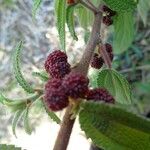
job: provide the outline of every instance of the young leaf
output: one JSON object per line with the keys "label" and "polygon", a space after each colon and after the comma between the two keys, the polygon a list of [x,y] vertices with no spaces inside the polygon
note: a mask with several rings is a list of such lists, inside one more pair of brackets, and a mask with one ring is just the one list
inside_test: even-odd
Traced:
{"label": "young leaf", "polygon": [[129,84],[127,80],[120,74],[114,70],[106,69],[104,70],[102,70],[99,74],[97,80],[97,85],[100,87],[106,88],[111,94],[115,99],[118,102],[122,104],[131,104],[131,92]]}
{"label": "young leaf", "polygon": [[12,121],[12,130],[15,137],[17,138],[16,133],[16,127],[18,123],[21,118],[24,111],[25,110],[20,110],[16,111],[16,112]]}
{"label": "young leaf", "polygon": [[48,75],[44,72],[45,73],[41,72],[33,72],[32,75],[36,77],[38,77],[43,81],[48,81],[49,79]]}
{"label": "young leaf", "polygon": [[104,0],[105,3],[113,10],[118,12],[129,11],[134,10],[132,9],[136,8],[137,4],[137,0]]}
{"label": "young leaf", "polygon": [[23,150],[21,148],[17,147],[14,146],[16,145],[12,145],[0,144],[0,150]]}
{"label": "young leaf", "polygon": [[65,30],[66,15],[66,0],[56,0],[55,3],[55,11],[57,19],[57,28],[59,36],[61,46],[62,50],[65,50],[65,37],[66,39]]}
{"label": "young leaf", "polygon": [[85,131],[86,136],[92,140],[96,145],[105,149],[106,150],[149,150],[150,148],[150,120],[147,120],[143,118],[119,108],[113,106],[108,104],[92,102],[86,102],[82,104],[82,109],[79,115],[79,119],[82,130]]}
{"label": "young leaf", "polygon": [[39,8],[42,1],[43,0],[34,0],[33,5],[32,12],[32,16],[35,20],[36,13],[38,9]]}
{"label": "young leaf", "polygon": [[69,32],[70,30],[71,35],[73,38],[73,39],[77,41],[78,39],[74,29],[75,28],[74,25],[74,11],[75,5],[70,5],[67,7],[66,16],[66,21],[68,26]]}
{"label": "young leaf", "polygon": [[20,54],[22,47],[23,43],[24,42],[20,41],[17,46],[14,52],[13,57],[13,69],[15,77],[17,81],[24,90],[29,93],[34,93],[34,89],[27,83],[23,76],[21,72],[20,63]]}
{"label": "young leaf", "polygon": [[131,44],[133,40],[134,36],[134,21],[133,12],[131,11],[123,13],[118,13],[114,18],[114,38],[113,45],[114,53],[118,54],[124,52]]}
{"label": "young leaf", "polygon": [[60,118],[53,112],[49,110],[48,109],[45,105],[43,101],[43,106],[46,112],[50,118],[51,119],[58,124],[62,123],[61,122]]}
{"label": "young leaf", "polygon": [[32,132],[32,130],[29,124],[29,107],[27,107],[24,112],[24,117],[23,115],[24,122],[24,126],[26,133],[30,135]]}

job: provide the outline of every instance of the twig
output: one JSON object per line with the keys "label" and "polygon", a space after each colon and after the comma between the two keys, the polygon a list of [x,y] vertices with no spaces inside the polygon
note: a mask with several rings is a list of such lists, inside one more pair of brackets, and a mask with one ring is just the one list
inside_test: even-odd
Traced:
{"label": "twig", "polygon": [[[102,15],[99,11],[99,13],[96,13],[95,16],[94,24],[93,25],[90,39],[86,47],[83,55],[81,61],[80,61],[78,66],[71,71],[75,72],[79,72],[85,75],[87,75],[88,70],[90,61],[91,59],[97,44],[99,43],[99,39],[100,31],[101,21]],[[55,145],[53,149],[54,150],[66,150],[67,148],[70,137],[75,120],[76,119],[71,120],[70,118],[71,116],[70,111],[72,110],[72,106],[69,106],[66,111],[63,119],[59,133],[57,137]]]}
{"label": "twig", "polygon": [[84,6],[90,10],[94,13],[97,13],[98,12],[96,8],[97,7],[93,7],[87,3],[82,0],[78,1]]}
{"label": "twig", "polygon": [[99,9],[90,1],[92,0],[85,0],[87,1],[90,6],[91,4],[91,8],[92,6],[95,10],[99,11],[101,10],[97,10]]}
{"label": "twig", "polygon": [[105,64],[109,67],[107,68],[111,68],[111,61],[109,56],[106,50],[106,48],[104,44],[99,44],[99,49],[101,56],[102,54],[102,59],[103,57]]}

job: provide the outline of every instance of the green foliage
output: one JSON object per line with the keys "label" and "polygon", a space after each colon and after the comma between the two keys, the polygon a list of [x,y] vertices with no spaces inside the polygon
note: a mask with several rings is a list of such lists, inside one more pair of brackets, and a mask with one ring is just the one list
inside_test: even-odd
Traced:
{"label": "green foliage", "polygon": [[114,106],[102,103],[90,102],[86,102],[82,104],[82,108],[80,113],[79,115],[79,119],[81,126],[82,130],[84,130],[86,134],[87,137],[92,139],[92,140],[96,145],[105,149],[106,150],[149,150],[150,148],[150,121],[131,113],[119,108],[115,107]]}
{"label": "green foliage", "polygon": [[75,31],[74,27],[75,29],[74,24],[74,11],[75,5],[70,5],[67,7],[66,16],[66,21],[68,26],[69,32],[70,30],[71,35],[73,38],[73,39],[77,41],[78,39],[77,35],[76,35]]}
{"label": "green foliage", "polygon": [[83,6],[82,5],[78,5],[76,8],[76,10],[75,10],[77,14],[79,22],[83,29],[84,28],[86,31],[88,27],[92,25],[93,21],[93,17],[94,17],[90,10],[89,10]]}
{"label": "green foliage", "polygon": [[24,123],[24,128],[26,132],[26,133],[30,135],[32,132],[32,130],[29,124],[29,108],[31,107],[27,107],[24,112],[24,117],[23,115]]}
{"label": "green foliage", "polygon": [[116,101],[122,104],[130,104],[131,102],[131,92],[129,84],[127,80],[120,74],[114,70],[108,69],[104,69],[106,70],[102,70],[99,74],[97,79],[97,83],[99,87],[102,87],[107,89],[114,97]]}
{"label": "green foliage", "polygon": [[114,18],[114,31],[115,29],[114,38],[113,44],[114,52],[117,54],[121,53],[126,50],[127,50],[127,49],[131,44],[133,40],[134,36],[134,21],[133,12],[129,11],[129,12],[122,13],[118,13]]}
{"label": "green foliage", "polygon": [[17,147],[14,145],[12,145],[0,144],[0,150],[23,150],[21,148]]}
{"label": "green foliage", "polygon": [[16,135],[16,127],[18,123],[21,118],[24,111],[24,110],[25,109],[21,110],[16,111],[16,112],[13,118],[12,123],[12,128],[13,134],[16,136],[14,137],[18,137]]}
{"label": "green foliage", "polygon": [[49,79],[48,74],[44,72],[33,72],[32,75],[36,77],[37,77],[43,81],[48,81]]}
{"label": "green foliage", "polygon": [[65,30],[66,14],[66,0],[55,0],[55,12],[57,20],[56,19],[57,23],[57,28],[59,36],[61,46],[62,50],[65,50],[65,43],[66,39]]}
{"label": "green foliage", "polygon": [[27,83],[23,76],[21,72],[20,63],[20,53],[22,49],[23,42],[21,40],[16,47],[16,48],[13,55],[13,70],[15,77],[17,81],[24,90],[29,93],[34,93],[34,89]]}
{"label": "green foliage", "polygon": [[46,112],[50,118],[51,119],[58,124],[62,123],[61,122],[60,118],[53,112],[48,109],[44,103],[43,104],[43,105],[45,109]]}
{"label": "green foliage", "polygon": [[134,10],[132,9],[136,8],[137,4],[137,0],[104,0],[102,1],[106,2],[107,5],[113,10],[118,12],[129,11]]}
{"label": "green foliage", "polygon": [[147,23],[148,11],[150,11],[150,1],[148,0],[140,0],[138,6],[138,11],[140,15],[142,20],[143,20],[144,25],[148,24]]}
{"label": "green foliage", "polygon": [[34,0],[33,5],[32,12],[32,16],[34,20],[38,9],[39,8],[42,1],[43,0]]}

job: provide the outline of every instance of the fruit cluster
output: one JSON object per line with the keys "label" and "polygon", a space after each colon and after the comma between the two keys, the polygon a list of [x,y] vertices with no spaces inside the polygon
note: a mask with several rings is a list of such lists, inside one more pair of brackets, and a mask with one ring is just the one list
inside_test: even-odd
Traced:
{"label": "fruit cluster", "polygon": [[95,89],[91,90],[88,88],[89,80],[89,79],[82,74],[80,73],[70,72],[70,66],[68,62],[67,61],[67,55],[59,50],[55,50],[57,51],[52,52],[47,58],[45,62],[45,69],[52,77],[45,85],[44,101],[46,105],[50,110],[54,111],[58,111],[68,106],[69,102],[69,98],[76,100],[80,98],[83,98],[88,100],[101,101],[101,100],[109,103],[113,103],[114,101],[113,97],[104,89],[98,88],[100,89]]}
{"label": "fruit cluster", "polygon": [[[100,57],[100,54],[94,53],[93,57],[91,61],[91,67],[92,67],[96,69],[100,69],[102,67],[104,63],[104,60],[101,55]],[[107,43],[105,44],[104,44],[106,51],[111,61],[113,61],[113,56],[114,58],[112,46],[108,43]],[[103,48],[102,46],[101,49]]]}
{"label": "fruit cluster", "polygon": [[104,4],[101,8],[101,9],[104,14],[103,19],[103,23],[107,26],[109,26],[113,24],[113,20],[112,17],[116,15],[116,12],[112,10],[105,5]]}

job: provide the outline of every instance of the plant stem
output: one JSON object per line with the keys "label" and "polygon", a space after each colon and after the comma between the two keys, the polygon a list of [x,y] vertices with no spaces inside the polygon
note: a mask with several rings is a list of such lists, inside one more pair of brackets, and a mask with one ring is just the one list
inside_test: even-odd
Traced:
{"label": "plant stem", "polygon": [[[90,38],[88,43],[86,47],[83,55],[82,58],[77,67],[72,70],[74,72],[79,72],[86,76],[88,71],[90,61],[92,57],[92,56],[97,44],[99,43],[100,35],[100,30],[102,14],[100,12],[95,14],[94,24],[93,25]],[[70,137],[75,120],[75,119],[72,120],[70,119],[71,115],[70,111],[71,112],[72,107],[70,104],[67,109],[64,116],[60,129],[60,130],[57,137],[53,150],[66,150],[67,148]]]}
{"label": "plant stem", "polygon": [[97,7],[94,7],[90,5],[82,0],[78,1],[84,6],[93,12],[96,13],[98,12],[96,8]]}
{"label": "plant stem", "polygon": [[111,65],[111,61],[109,56],[106,50],[106,48],[104,44],[99,44],[99,51],[102,56],[102,57],[104,60],[104,61],[108,68],[109,68],[113,67]]}

